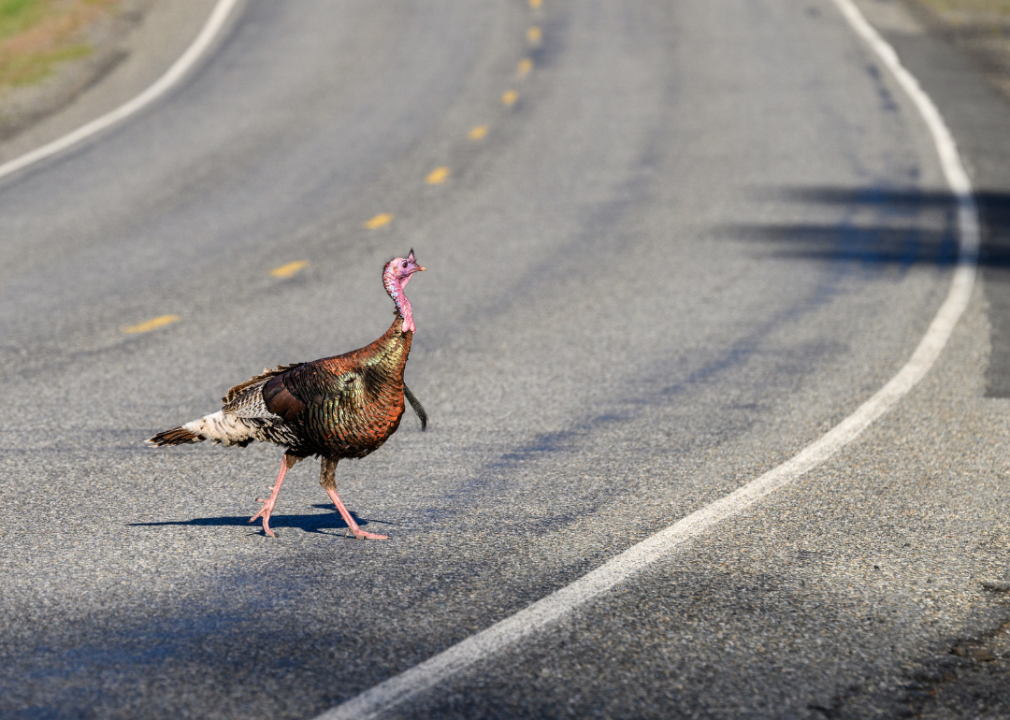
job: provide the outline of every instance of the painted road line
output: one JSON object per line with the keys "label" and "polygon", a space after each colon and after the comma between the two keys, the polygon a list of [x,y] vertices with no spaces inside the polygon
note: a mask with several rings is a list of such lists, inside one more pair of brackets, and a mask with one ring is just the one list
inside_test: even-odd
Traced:
{"label": "painted road line", "polygon": [[273,269],[269,274],[274,277],[281,278],[290,278],[309,265],[308,261],[294,261]]}
{"label": "painted road line", "polygon": [[450,169],[444,166],[436,168],[427,175],[425,182],[430,185],[435,185],[444,183],[448,178],[450,174]]}
{"label": "painted road line", "polygon": [[480,140],[484,138],[488,133],[488,125],[481,125],[473,128],[469,131],[468,135],[469,139],[474,140]]}
{"label": "painted road line", "polygon": [[375,216],[363,224],[366,229],[377,229],[386,226],[394,219],[394,215],[390,213],[383,213]]}
{"label": "painted road line", "polygon": [[145,333],[156,329],[179,321],[181,317],[177,315],[163,315],[141,323],[123,329],[122,333],[131,334]]}
{"label": "painted road line", "polygon": [[959,257],[948,295],[907,363],[891,380],[847,418],[789,460],[719,500],[686,517],[631,548],[580,579],[511,616],[319,716],[317,720],[369,719],[418,695],[454,675],[536,633],[588,603],[727,519],[735,516],[825,462],[852,441],[907,394],[925,376],[939,356],[969,302],[974,284],[980,239],[979,220],[971,186],[950,133],[932,100],[924,93],[915,78],[902,66],[895,52],[866,21],[850,0],[833,0],[846,19],[882,61],[915,104],[931,135],[946,179],[958,202]]}
{"label": "painted road line", "polygon": [[517,80],[523,80],[532,70],[534,66],[533,60],[529,58],[525,58],[519,63],[517,71]]}
{"label": "painted road line", "polygon": [[540,9],[542,5],[542,0],[528,0],[529,6],[534,9]]}
{"label": "painted road line", "polygon": [[41,160],[65,150],[132,115],[158,99],[179,82],[209,48],[224,26],[232,10],[240,0],[219,0],[198,36],[166,73],[142,93],[118,108],[51,142],[26,154],[0,165],[0,179]]}
{"label": "painted road line", "polygon": [[517,101],[518,97],[518,93],[514,90],[509,90],[502,94],[501,100],[503,104],[507,106],[511,106]]}
{"label": "painted road line", "polygon": [[528,42],[533,45],[536,46],[540,44],[542,40],[542,30],[537,26],[532,26],[527,30],[526,35]]}

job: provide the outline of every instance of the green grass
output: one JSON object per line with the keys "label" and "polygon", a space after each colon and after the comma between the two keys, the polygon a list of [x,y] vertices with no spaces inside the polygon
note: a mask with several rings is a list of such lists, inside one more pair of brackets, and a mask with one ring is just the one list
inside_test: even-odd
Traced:
{"label": "green grass", "polygon": [[940,12],[950,12],[971,14],[976,13],[988,16],[1002,16],[1010,18],[1010,0],[923,0],[925,4]]}
{"label": "green grass", "polygon": [[0,40],[13,36],[29,28],[40,21],[45,15],[51,0],[0,0]]}
{"label": "green grass", "polygon": [[85,44],[80,44],[47,53],[34,53],[17,57],[6,63],[0,64],[0,86],[19,86],[30,85],[43,79],[51,73],[54,65],[60,62],[85,57],[91,52],[91,48]]}
{"label": "green grass", "polygon": [[51,74],[57,64],[85,57],[93,50],[84,40],[82,30],[114,6],[117,0],[0,0],[0,87],[22,86],[37,83]]}

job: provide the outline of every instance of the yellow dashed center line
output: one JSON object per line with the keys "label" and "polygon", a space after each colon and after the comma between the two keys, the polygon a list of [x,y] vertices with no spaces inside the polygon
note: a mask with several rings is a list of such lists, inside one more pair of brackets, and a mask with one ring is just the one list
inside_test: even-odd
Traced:
{"label": "yellow dashed center line", "polygon": [[306,261],[293,261],[272,270],[268,273],[272,276],[280,278],[288,278],[293,276],[306,267],[309,263]]}
{"label": "yellow dashed center line", "polygon": [[426,176],[426,183],[430,185],[435,185],[444,183],[448,179],[450,172],[450,168],[442,166],[435,169]]}
{"label": "yellow dashed center line", "polygon": [[[146,333],[181,320],[180,315],[163,315],[123,329],[122,333],[131,334]],[[270,270],[269,275],[279,278],[290,278],[309,265],[308,261],[300,260],[290,262]],[[379,213],[364,223],[364,227],[371,230],[381,228],[391,223],[394,218],[393,213]],[[449,178],[450,170],[447,166],[434,168],[426,177],[426,183],[432,185],[442,184]],[[534,68],[534,61],[530,58],[525,58],[518,63],[517,80],[524,80]],[[542,30],[536,26],[531,26],[526,33],[526,38],[531,45],[538,46],[542,40]],[[488,125],[479,125],[469,130],[468,137],[472,140],[481,140],[488,135]],[[510,106],[516,103],[519,96],[516,90],[508,90],[501,95],[503,105]],[[529,6],[536,10],[542,8],[542,0],[528,0]]]}
{"label": "yellow dashed center line", "polygon": [[529,6],[534,9],[540,9],[542,5],[542,0],[528,0]]}
{"label": "yellow dashed center line", "polygon": [[177,315],[163,315],[130,327],[125,328],[121,331],[128,334],[145,333],[161,327],[176,322],[182,318]]}
{"label": "yellow dashed center line", "polygon": [[394,218],[393,214],[387,213],[383,213],[373,217],[364,224],[365,229],[377,229],[389,224]]}

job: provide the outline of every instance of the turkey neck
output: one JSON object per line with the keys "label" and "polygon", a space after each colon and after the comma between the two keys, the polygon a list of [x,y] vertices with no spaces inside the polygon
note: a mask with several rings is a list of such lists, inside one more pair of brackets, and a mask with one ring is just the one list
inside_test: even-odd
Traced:
{"label": "turkey neck", "polygon": [[383,378],[402,385],[404,369],[411,347],[413,332],[403,332],[402,327],[403,318],[398,314],[389,328],[384,334],[370,345],[360,351],[363,365]]}
{"label": "turkey neck", "polygon": [[394,301],[397,313],[402,323],[401,328],[404,333],[413,332],[415,328],[412,317],[412,307],[405,294],[405,285],[409,282],[410,276],[401,281],[395,274],[394,266],[392,262],[384,269],[383,278],[383,284],[387,292]]}

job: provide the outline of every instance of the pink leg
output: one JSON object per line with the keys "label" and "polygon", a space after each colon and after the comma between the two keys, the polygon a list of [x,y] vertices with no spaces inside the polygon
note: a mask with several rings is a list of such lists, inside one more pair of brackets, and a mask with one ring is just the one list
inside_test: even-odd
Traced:
{"label": "pink leg", "polygon": [[256,500],[264,504],[260,511],[249,520],[250,524],[262,516],[264,532],[271,537],[276,537],[274,533],[269,526],[269,519],[273,509],[287,471],[294,463],[285,455],[282,459],[282,463],[276,483],[273,487],[271,496],[267,499],[256,498]]}
{"label": "pink leg", "polygon": [[387,535],[376,534],[361,530],[354,520],[334,489],[324,487],[324,489],[334,503],[337,509],[348,526],[351,533],[356,539],[388,539]]}

